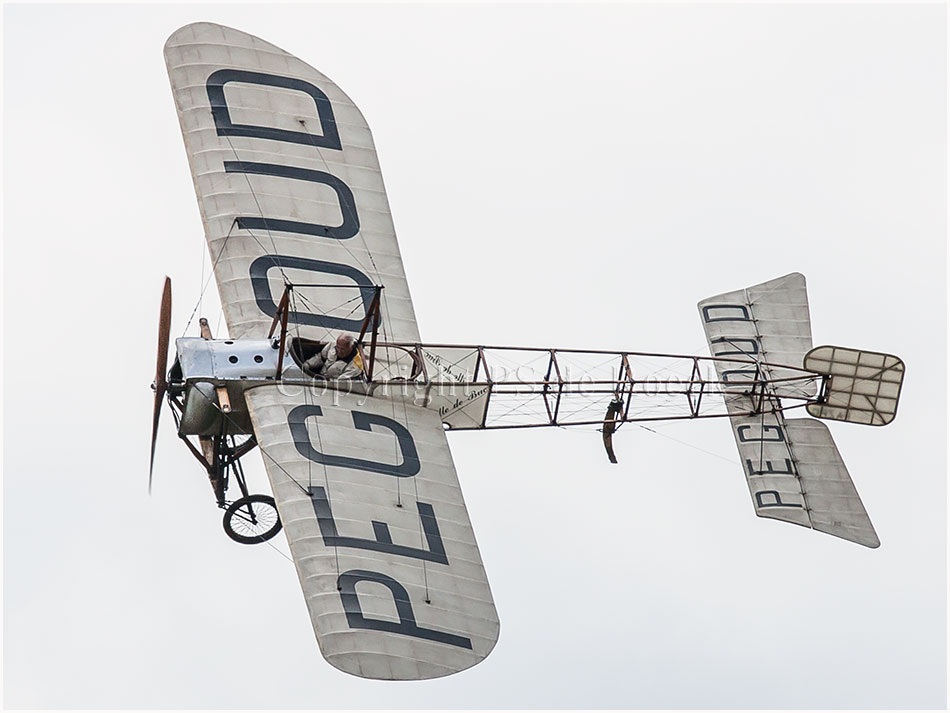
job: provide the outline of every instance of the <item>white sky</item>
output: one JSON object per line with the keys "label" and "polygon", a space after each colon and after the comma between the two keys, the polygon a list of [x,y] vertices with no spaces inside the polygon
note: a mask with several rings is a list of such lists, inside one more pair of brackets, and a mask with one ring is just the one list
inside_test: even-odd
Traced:
{"label": "white sky", "polygon": [[[4,252],[3,703],[6,708],[387,708],[946,708],[946,9],[942,6],[404,6],[334,5],[18,6],[3,6],[3,248]],[[226,538],[204,474],[178,441],[167,413],[160,434],[154,494],[145,495],[155,339],[162,277],[172,276],[175,294],[173,333],[180,334],[198,296],[205,243],[162,56],[164,39],[180,26],[201,19],[231,25],[285,48],[327,74],[358,103],[373,129],[421,330],[426,340],[707,353],[696,301],[797,270],[808,278],[815,341],[897,353],[908,366],[898,419],[883,430],[837,423],[830,426],[883,544],[877,551],[754,515],[727,422],[711,421],[622,430],[614,440],[621,464],[608,464],[597,431],[469,432],[449,438],[502,623],[500,643],[482,665],[440,681],[392,684],[357,679],[334,670],[319,654],[294,569],[274,548],[239,546]],[[255,490],[268,490],[260,458],[247,458]],[[202,310],[215,325],[219,313],[212,286]]]}

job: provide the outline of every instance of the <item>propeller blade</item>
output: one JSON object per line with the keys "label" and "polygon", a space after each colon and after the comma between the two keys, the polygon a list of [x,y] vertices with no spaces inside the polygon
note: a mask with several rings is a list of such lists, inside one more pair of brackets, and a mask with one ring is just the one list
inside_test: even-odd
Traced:
{"label": "propeller blade", "polygon": [[171,321],[171,280],[166,275],[162,298],[159,325],[156,375],[152,387],[155,392],[151,446],[151,452],[149,476],[149,494],[151,491],[152,477],[159,421],[163,402],[167,389],[167,382],[166,373]]}

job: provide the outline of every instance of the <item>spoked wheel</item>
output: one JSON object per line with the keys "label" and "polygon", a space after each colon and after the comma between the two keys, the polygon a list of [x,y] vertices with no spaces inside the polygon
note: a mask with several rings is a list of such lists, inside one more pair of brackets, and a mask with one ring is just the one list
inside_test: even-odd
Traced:
{"label": "spoked wheel", "polygon": [[269,496],[261,494],[253,494],[236,500],[227,508],[224,516],[223,525],[226,533],[234,541],[244,544],[258,544],[270,539],[276,535],[282,527],[274,499]]}

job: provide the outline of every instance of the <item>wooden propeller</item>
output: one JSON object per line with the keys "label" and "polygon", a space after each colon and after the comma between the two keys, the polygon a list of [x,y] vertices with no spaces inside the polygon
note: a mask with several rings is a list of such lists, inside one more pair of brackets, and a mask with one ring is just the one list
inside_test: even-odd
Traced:
{"label": "wooden propeller", "polygon": [[158,338],[158,347],[155,379],[152,384],[155,395],[154,401],[149,478],[149,494],[151,491],[152,477],[159,421],[163,402],[168,387],[166,373],[171,321],[171,280],[166,275],[161,304]]}

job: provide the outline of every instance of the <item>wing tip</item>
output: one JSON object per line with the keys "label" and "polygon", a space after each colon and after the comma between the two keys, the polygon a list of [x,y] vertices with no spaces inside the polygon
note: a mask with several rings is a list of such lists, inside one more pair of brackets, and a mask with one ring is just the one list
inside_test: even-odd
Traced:
{"label": "wing tip", "polygon": [[239,35],[243,37],[249,37],[261,42],[264,42],[259,38],[232,27],[209,21],[197,21],[181,26],[169,35],[163,47],[166,58],[170,49],[181,45],[195,42],[200,35],[211,33],[217,33],[223,37],[229,35]]}

